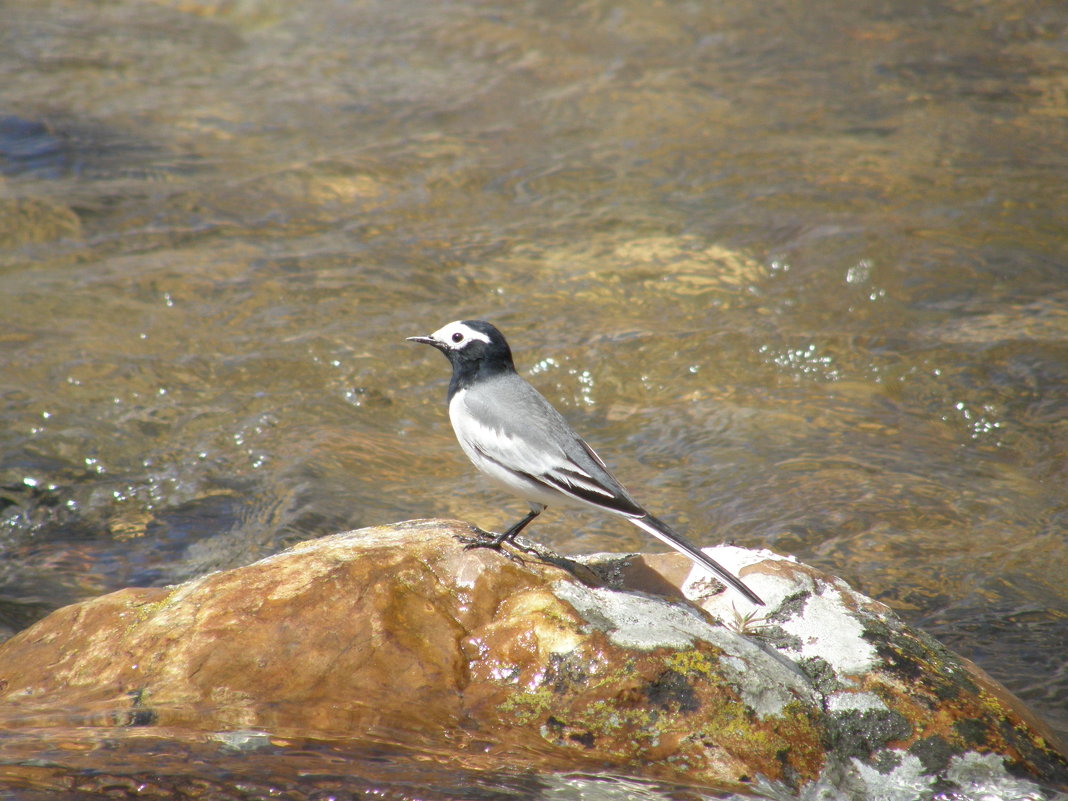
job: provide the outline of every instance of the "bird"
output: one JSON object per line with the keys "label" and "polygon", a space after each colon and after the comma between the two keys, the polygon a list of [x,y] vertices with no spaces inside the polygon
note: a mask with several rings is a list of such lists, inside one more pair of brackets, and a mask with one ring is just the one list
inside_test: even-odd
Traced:
{"label": "bird", "polygon": [[557,504],[590,508],[620,516],[660,540],[710,572],[754,604],[764,606],[763,600],[730,572],[640,505],[608,469],[604,462],[542,394],[517,373],[510,348],[503,334],[492,324],[482,320],[456,320],[425,336],[406,337],[407,341],[429,345],[443,353],[453,368],[448,390],[449,417],[460,446],[475,467],[500,486],[527,501],[531,512],[496,537],[473,546],[500,549],[505,542],[515,545],[514,538],[548,506]]}

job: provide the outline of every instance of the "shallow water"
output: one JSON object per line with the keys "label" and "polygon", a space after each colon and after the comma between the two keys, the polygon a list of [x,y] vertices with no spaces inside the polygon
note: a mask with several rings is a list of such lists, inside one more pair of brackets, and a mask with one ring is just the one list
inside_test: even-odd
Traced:
{"label": "shallow water", "polygon": [[[521,371],[567,414],[641,501],[704,544],[725,540],[797,555],[886,602],[1006,683],[1062,734],[1068,733],[1068,495],[1068,283],[1065,8],[1062,2],[761,4],[597,2],[579,4],[174,2],[12,0],[0,28],[0,398],[0,622],[11,633],[58,606],[127,585],[157,585],[247,562],[308,536],[413,517],[452,516],[499,528],[523,511],[482,484],[455,445],[443,405],[448,367],[438,355],[402,341],[459,317],[488,317],[509,335]],[[561,550],[655,549],[637,529],[589,514],[548,512],[530,532]]]}
{"label": "shallow water", "polygon": [[65,729],[58,744],[53,730],[44,734],[45,747],[32,733],[5,737],[3,757],[12,763],[0,767],[0,798],[32,801],[61,798],[84,799],[107,798],[285,799],[289,801],[345,801],[364,797],[391,801],[473,801],[480,799],[527,801],[540,798],[579,799],[586,801],[657,801],[661,799],[744,798],[727,792],[719,794],[680,785],[641,780],[607,772],[596,774],[580,772],[541,776],[510,767],[511,753],[500,753],[498,769],[457,768],[455,756],[406,745],[369,740],[356,746],[312,739],[289,740],[255,730],[193,734],[168,730],[146,734],[133,730]]}

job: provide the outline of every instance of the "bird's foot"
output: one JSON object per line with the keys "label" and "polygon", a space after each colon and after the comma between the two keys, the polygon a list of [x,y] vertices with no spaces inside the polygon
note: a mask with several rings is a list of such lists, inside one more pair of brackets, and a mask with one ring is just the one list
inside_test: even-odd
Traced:
{"label": "bird's foot", "polygon": [[484,539],[480,539],[461,537],[457,538],[464,543],[464,550],[471,550],[481,548],[485,548],[493,550],[503,555],[513,562],[522,563],[524,562],[523,558],[519,555],[504,547],[504,541],[494,537]]}
{"label": "bird's foot", "polygon": [[465,549],[469,549],[485,547],[496,549],[500,548],[503,541],[502,535],[491,532],[484,531],[476,527],[471,526],[472,534],[468,535],[455,535],[456,540],[464,544]]}
{"label": "bird's foot", "polygon": [[528,554],[537,555],[537,551],[529,546],[520,545],[515,542],[511,533],[498,534],[475,529],[474,536],[457,535],[456,539],[463,544],[465,550],[471,550],[479,548],[487,548],[498,552],[515,562],[523,562],[522,557],[504,548],[505,542],[514,548]]}

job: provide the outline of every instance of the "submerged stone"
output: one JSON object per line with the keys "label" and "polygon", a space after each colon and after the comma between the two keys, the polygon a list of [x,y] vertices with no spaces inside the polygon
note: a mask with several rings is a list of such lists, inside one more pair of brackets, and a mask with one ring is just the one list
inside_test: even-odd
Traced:
{"label": "submerged stone", "polygon": [[170,589],[128,589],[61,609],[0,646],[0,725],[6,727],[94,725],[126,730],[204,731],[231,749],[272,737],[311,737],[369,741],[386,733],[417,738],[448,759],[471,767],[499,763],[503,753],[514,766],[544,772],[600,767],[719,788],[753,788],[792,794],[831,792],[834,798],[907,798],[909,793],[1000,786],[1058,787],[1068,783],[1068,764],[1047,730],[1020,703],[979,669],[900,621],[887,607],[850,590],[843,582],[781,556],[726,547],[709,550],[713,557],[741,575],[769,604],[758,610],[675,555],[626,557],[610,555],[571,561],[546,553],[512,560],[490,550],[465,550],[456,537],[472,533],[468,525],[446,521],[418,521],[319,538],[242,568],[210,574]]}

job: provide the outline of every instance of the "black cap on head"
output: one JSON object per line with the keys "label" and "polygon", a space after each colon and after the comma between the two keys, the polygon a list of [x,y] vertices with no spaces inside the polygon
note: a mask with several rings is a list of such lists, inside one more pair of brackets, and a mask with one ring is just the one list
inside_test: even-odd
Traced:
{"label": "black cap on head", "polygon": [[486,378],[498,373],[515,371],[510,348],[503,335],[494,325],[482,320],[463,320],[450,323],[426,337],[409,337],[410,340],[433,346],[442,352],[449,360],[453,368],[453,375],[450,384],[450,395],[467,386],[477,377]]}

